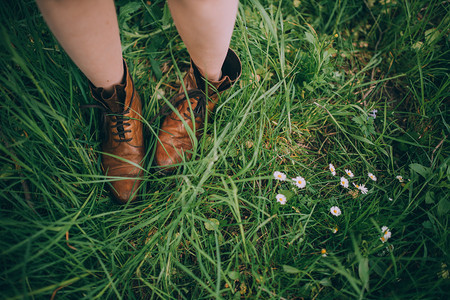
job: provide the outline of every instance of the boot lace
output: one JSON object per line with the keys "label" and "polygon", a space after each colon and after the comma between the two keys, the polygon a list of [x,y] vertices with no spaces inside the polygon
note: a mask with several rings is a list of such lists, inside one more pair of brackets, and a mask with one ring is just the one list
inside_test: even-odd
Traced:
{"label": "boot lace", "polygon": [[104,131],[105,132],[108,125],[108,121],[107,118],[110,117],[113,124],[109,126],[111,129],[115,128],[117,132],[112,132],[113,136],[119,137],[112,139],[117,142],[130,142],[134,138],[125,138],[125,133],[133,132],[131,130],[127,130],[124,128],[132,125],[126,121],[130,119],[124,115],[130,113],[130,108],[120,113],[115,113],[101,105],[95,104],[90,105],[83,105],[79,107],[83,109],[87,108],[91,108],[100,109],[102,122]]}
{"label": "boot lace", "polygon": [[[205,93],[199,89],[192,89],[187,92],[187,96],[185,92],[179,93],[175,95],[170,99],[169,98],[169,103],[176,109],[181,103],[189,99],[196,99],[197,103],[196,107],[191,110],[196,120],[199,116],[203,121],[205,118],[207,107],[207,101]],[[167,104],[162,107],[160,111],[150,122],[151,124],[158,117],[162,116],[163,117],[167,116],[172,113],[171,107]],[[185,112],[182,116],[186,121],[192,118],[189,112]]]}

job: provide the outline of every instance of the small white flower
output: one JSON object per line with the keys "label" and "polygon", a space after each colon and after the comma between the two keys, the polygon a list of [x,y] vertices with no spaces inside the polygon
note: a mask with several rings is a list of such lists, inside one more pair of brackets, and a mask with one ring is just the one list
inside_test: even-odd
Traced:
{"label": "small white flower", "polygon": [[275,171],[273,175],[276,180],[278,180],[282,181],[286,180],[286,174],[283,173],[278,171]]}
{"label": "small white flower", "polygon": [[351,178],[355,177],[354,176],[354,175],[351,170],[345,169],[345,173]]}
{"label": "small white flower", "polygon": [[340,207],[334,206],[330,208],[330,212],[334,215],[337,216],[341,215],[341,210],[338,208]]}
{"label": "small white flower", "polygon": [[392,200],[394,199],[389,197],[388,200],[390,201],[394,201]]}
{"label": "small white flower", "polygon": [[369,172],[368,175],[369,178],[374,181],[377,181],[377,177],[373,174]]}
{"label": "small white flower", "polygon": [[333,176],[337,175],[336,174],[335,168],[333,164],[330,163],[329,166],[329,168]]}
{"label": "small white flower", "polygon": [[303,177],[299,176],[295,178],[292,178],[292,179],[297,187],[302,188],[304,188],[306,185],[306,181]]}
{"label": "small white flower", "polygon": [[384,244],[390,237],[391,239],[391,232],[387,226],[383,226],[381,229],[383,235],[380,239]]}
{"label": "small white flower", "polygon": [[368,114],[369,116],[374,118],[375,120],[376,116],[376,113],[379,111],[375,109],[371,111],[371,114]]}
{"label": "small white flower", "polygon": [[285,205],[287,200],[286,201],[286,196],[282,194],[277,194],[276,198],[278,203],[282,204],[280,205]]}
{"label": "small white flower", "polygon": [[348,188],[349,184],[349,182],[345,177],[341,177],[340,182],[340,183],[343,187]]}
{"label": "small white flower", "polygon": [[335,235],[338,231],[338,227],[336,227],[332,229],[332,231]]}
{"label": "small white flower", "polygon": [[399,176],[395,176],[397,177],[395,178],[399,180],[399,182],[402,182],[400,183],[404,182],[404,180],[402,176],[401,175],[397,175]]}
{"label": "small white flower", "polygon": [[358,187],[358,188],[361,192],[362,194],[366,194],[368,193],[368,189],[364,186],[366,185],[363,185],[363,184]]}
{"label": "small white flower", "polygon": [[326,257],[327,255],[327,253],[326,249],[321,249],[321,253],[322,257]]}

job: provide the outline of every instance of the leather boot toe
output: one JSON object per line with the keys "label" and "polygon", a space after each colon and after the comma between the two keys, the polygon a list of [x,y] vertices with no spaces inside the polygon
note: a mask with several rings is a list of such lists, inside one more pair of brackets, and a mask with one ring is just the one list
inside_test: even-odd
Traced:
{"label": "leather boot toe", "polygon": [[120,180],[111,182],[111,190],[114,195],[115,199],[119,202],[124,204],[135,199],[136,196],[134,195],[139,187],[141,183],[141,180],[131,179],[122,179]]}

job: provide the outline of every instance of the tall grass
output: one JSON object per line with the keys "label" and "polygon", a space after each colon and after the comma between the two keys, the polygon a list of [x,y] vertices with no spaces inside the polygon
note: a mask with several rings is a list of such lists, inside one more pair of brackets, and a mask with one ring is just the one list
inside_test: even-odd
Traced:
{"label": "tall grass", "polygon": [[[168,298],[265,298],[284,299],[307,298],[400,298],[427,299],[448,298],[449,283],[448,238],[449,185],[448,108],[449,14],[447,1],[277,1],[241,0],[231,47],[237,50],[244,66],[240,82],[223,96],[197,144],[195,158],[182,164],[175,175],[163,175],[153,164],[154,148],[159,122],[146,123],[148,144],[143,185],[138,202],[119,207],[111,200],[106,188],[111,179],[102,175],[97,114],[79,107],[91,102],[86,81],[49,32],[33,1],[6,1],[1,11],[0,68],[1,121],[0,293],[4,299],[77,298],[135,299]],[[165,1],[117,1],[124,53],[144,104],[144,119],[151,120],[168,98],[176,92],[190,59],[174,27]],[[308,183],[304,189],[273,179],[273,171],[284,171],[289,179],[302,175]],[[388,226],[393,235],[385,244],[380,241],[382,226]],[[351,183],[365,184],[370,193],[362,195]],[[287,205],[279,205],[274,197],[281,192],[287,196]],[[339,205],[343,215],[333,217],[329,207]],[[340,186],[341,175],[351,180],[349,189]],[[350,179],[343,170],[351,169],[356,176]],[[336,168],[336,177],[327,168],[331,162]],[[367,178],[368,171],[377,176],[377,182]],[[402,174],[404,183],[395,179]]]}

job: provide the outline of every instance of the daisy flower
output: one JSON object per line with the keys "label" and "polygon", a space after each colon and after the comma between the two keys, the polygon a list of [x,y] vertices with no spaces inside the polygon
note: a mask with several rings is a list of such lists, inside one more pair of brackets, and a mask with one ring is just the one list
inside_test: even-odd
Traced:
{"label": "daisy flower", "polygon": [[383,234],[386,238],[390,238],[391,236],[391,232],[387,226],[383,226],[381,229],[381,230]]}
{"label": "daisy flower", "polygon": [[362,194],[366,194],[368,193],[368,189],[366,188],[364,184],[359,185],[354,183],[352,183],[357,189],[361,191]]}
{"label": "daisy flower", "polygon": [[404,182],[403,177],[401,175],[397,175],[399,176],[395,176],[397,177],[395,178],[399,180],[399,182],[402,182],[400,183]]}
{"label": "daisy flower", "polygon": [[330,208],[330,212],[335,216],[337,216],[341,215],[341,210],[336,206],[334,206]]}
{"label": "daisy flower", "polygon": [[278,180],[282,181],[286,180],[286,174],[283,173],[278,171],[275,171],[273,175],[276,180]]}
{"label": "daisy flower", "polygon": [[306,185],[306,181],[303,177],[299,176],[295,178],[292,178],[292,179],[295,183],[296,186],[300,188],[304,188]]}
{"label": "daisy flower", "polygon": [[368,175],[369,178],[374,181],[377,181],[377,177],[373,174],[369,172]]}
{"label": "daisy flower", "polygon": [[336,234],[338,231],[338,227],[336,227],[332,229],[333,234]]}
{"label": "daisy flower", "polygon": [[333,164],[330,163],[329,166],[329,168],[333,176],[337,175],[336,174],[335,168]]}
{"label": "daisy flower", "polygon": [[359,189],[360,190],[362,194],[367,194],[368,193],[368,189],[364,186],[366,185],[361,185]]}
{"label": "daisy flower", "polygon": [[355,177],[354,176],[354,175],[351,170],[345,169],[345,173],[351,178]]}
{"label": "daisy flower", "polygon": [[383,235],[380,239],[383,243],[387,241],[390,237],[391,239],[391,232],[387,226],[383,226],[381,229]]}
{"label": "daisy flower", "polygon": [[278,203],[282,204],[280,205],[285,205],[287,200],[286,201],[286,196],[282,194],[277,194],[276,198]]}
{"label": "daisy flower", "polygon": [[389,197],[388,200],[390,201],[394,201],[392,200],[394,199]]}
{"label": "daisy flower", "polygon": [[349,182],[346,178],[342,177],[341,176],[340,183],[343,187],[348,188],[349,184]]}
{"label": "daisy flower", "polygon": [[327,255],[327,253],[326,249],[321,249],[321,253],[322,257],[326,257]]}

